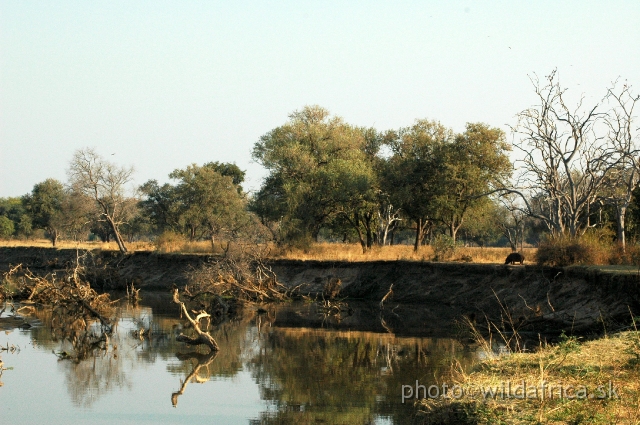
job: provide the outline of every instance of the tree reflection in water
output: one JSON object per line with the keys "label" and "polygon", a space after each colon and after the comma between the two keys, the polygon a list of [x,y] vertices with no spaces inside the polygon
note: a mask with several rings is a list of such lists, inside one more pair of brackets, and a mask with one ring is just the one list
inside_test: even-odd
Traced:
{"label": "tree reflection in water", "polygon": [[[52,320],[52,310],[38,309],[34,313],[44,325],[31,329],[32,342],[42,350],[68,354],[68,359],[57,363],[65,375],[68,390],[75,405],[86,407],[91,405],[104,394],[110,391],[130,388],[139,383],[133,381],[133,371],[158,361],[166,363],[166,371],[176,377],[175,386],[166,395],[177,409],[179,398],[189,397],[189,384],[234,378],[241,370],[248,370],[259,389],[265,409],[252,423],[276,424],[321,422],[351,424],[372,423],[382,416],[396,423],[409,423],[413,412],[412,404],[401,405],[401,387],[418,381],[425,386],[444,381],[451,364],[470,365],[474,354],[454,339],[399,337],[390,333],[364,332],[295,327],[283,309],[303,310],[297,307],[271,306],[268,313],[257,315],[249,308],[242,316],[218,325],[211,333],[221,347],[219,353],[188,352],[184,345],[175,341],[175,336],[192,331],[182,325],[177,313],[154,314],[151,308],[125,305],[117,309],[113,328],[102,334],[100,324],[80,318],[69,318],[61,328],[59,319]],[[286,317],[286,327],[279,327],[277,317]],[[304,324],[307,316],[301,315]]]}
{"label": "tree reflection in water", "polygon": [[[136,307],[125,304],[115,310],[111,326],[102,326],[100,322],[81,315],[75,315],[59,309],[34,308],[33,315],[44,325],[35,327],[31,331],[32,343],[35,347],[53,352],[60,359],[58,366],[64,374],[68,391],[75,405],[85,407],[89,407],[103,395],[116,389],[130,389],[134,384],[131,380],[132,371],[142,365],[155,362],[158,356],[168,358],[177,347],[170,334],[180,330],[178,319],[154,318],[151,308],[145,307]],[[139,329],[146,329],[141,335]]]}
{"label": "tree reflection in water", "polygon": [[449,340],[422,338],[397,338],[392,335],[362,332],[345,332],[304,329],[274,329],[268,336],[257,355],[250,360],[248,365],[261,389],[262,398],[271,402],[271,408],[256,423],[278,424],[315,422],[353,424],[372,423],[377,416],[391,416],[398,423],[410,422],[412,409],[398,409],[402,385],[415,383],[416,379],[427,385],[437,377],[446,374],[452,361],[468,363],[468,354],[459,343]]}

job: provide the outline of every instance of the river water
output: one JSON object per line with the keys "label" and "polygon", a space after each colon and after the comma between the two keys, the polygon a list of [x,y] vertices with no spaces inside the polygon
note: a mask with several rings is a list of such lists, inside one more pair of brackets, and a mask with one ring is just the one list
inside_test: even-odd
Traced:
{"label": "river water", "polygon": [[[338,316],[325,316],[315,303],[294,303],[264,307],[248,306],[239,317],[214,327],[211,332],[220,346],[219,354],[211,355],[175,341],[176,335],[186,331],[177,307],[165,298],[151,296],[136,306],[123,303],[117,309],[117,320],[108,337],[96,343],[101,327],[97,324],[75,323],[62,330],[57,326],[50,310],[39,309],[23,315],[30,328],[0,328],[0,359],[5,369],[0,376],[0,422],[4,424],[146,424],[399,424],[410,423],[415,410],[412,399],[402,402],[402,386],[440,384],[453,363],[466,367],[478,358],[478,352],[454,338],[455,328],[450,323],[434,324],[406,322],[394,310],[380,314],[378,305],[353,305]],[[7,319],[14,315],[11,305],[6,305],[1,317]],[[441,328],[436,337],[424,329]]]}

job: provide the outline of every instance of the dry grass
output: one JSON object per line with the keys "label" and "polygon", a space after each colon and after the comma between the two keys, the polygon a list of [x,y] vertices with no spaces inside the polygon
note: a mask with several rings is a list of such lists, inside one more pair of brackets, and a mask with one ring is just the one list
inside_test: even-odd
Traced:
{"label": "dry grass", "polygon": [[[454,417],[457,423],[568,424],[636,424],[640,423],[640,334],[635,330],[581,344],[573,338],[568,338],[554,346],[545,346],[535,353],[520,353],[503,356],[482,362],[471,373],[456,372],[454,382],[465,391],[460,398],[421,399],[418,405],[426,423]],[[487,395],[486,389],[494,388],[496,396]],[[546,388],[545,393],[541,390],[543,382]],[[526,386],[526,394],[523,389],[523,382]],[[500,388],[506,396],[501,396]]]}
{"label": "dry grass", "polygon": [[[97,249],[107,251],[117,251],[118,249],[116,242],[111,242],[107,243],[103,242],[92,242],[86,241],[82,242],[62,240],[59,240],[55,248],[68,249],[83,249],[90,250]],[[46,239],[35,239],[33,240],[4,240],[0,241],[0,247],[28,247],[49,248],[53,247],[50,241]],[[134,242],[125,244],[130,251],[147,251],[155,249],[150,242]]]}
{"label": "dry grass", "polygon": [[[429,246],[423,246],[416,254],[411,245],[376,246],[363,255],[360,244],[317,243],[306,249],[290,249],[273,251],[272,257],[280,259],[312,260],[325,261],[391,261],[395,260],[426,261],[432,260],[434,255],[433,249]],[[481,263],[503,263],[507,255],[511,252],[510,248],[494,248],[458,247],[450,261],[457,261]],[[524,252],[527,262],[535,256],[535,248],[525,248]]]}
{"label": "dry grass", "polygon": [[[270,250],[272,258],[283,259],[356,262],[361,261],[389,261],[398,260],[421,261],[431,261],[435,254],[430,246],[422,246],[418,253],[414,253],[412,245],[375,246],[369,251],[363,254],[359,244],[326,243],[317,243],[306,249],[293,248],[281,249],[272,246]],[[202,254],[221,253],[226,246],[226,242],[217,242],[213,251],[211,241],[198,241],[190,242],[183,238],[166,237],[153,242],[136,242],[127,244],[127,248],[131,251],[156,251],[166,253],[193,253]],[[449,261],[502,264],[511,250],[507,248],[492,248],[458,247]],[[57,248],[99,249],[106,251],[118,251],[116,242],[105,243],[101,242],[76,242],[75,241],[58,241]],[[52,247],[51,242],[45,239],[36,240],[18,240],[0,241],[0,247]],[[524,253],[527,263],[535,257],[536,248],[524,248]]]}
{"label": "dry grass", "polygon": [[[183,241],[178,244],[169,244],[162,246],[158,246],[151,242],[141,242],[136,242],[126,243],[126,247],[130,252],[141,251],[152,251],[156,250],[160,252],[195,253],[212,253],[211,242],[207,241],[201,241],[193,242]],[[119,251],[116,242],[90,242],[86,241],[82,242],[68,241],[62,240],[57,243],[56,248],[63,249],[73,249],[92,250],[96,249],[106,251]],[[35,240],[6,240],[0,241],[0,247],[25,247],[52,248],[51,241],[44,239],[39,239]],[[216,252],[222,252],[222,244],[216,244]]]}

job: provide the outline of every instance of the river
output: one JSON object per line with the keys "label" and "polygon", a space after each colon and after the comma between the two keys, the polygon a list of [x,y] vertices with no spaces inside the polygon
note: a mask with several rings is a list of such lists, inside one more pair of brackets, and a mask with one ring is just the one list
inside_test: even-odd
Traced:
{"label": "river", "polygon": [[[401,319],[408,312],[400,307],[381,315],[377,304],[352,304],[337,316],[326,316],[314,303],[288,303],[261,307],[247,306],[238,317],[213,327],[211,333],[220,345],[219,353],[212,355],[174,341],[177,334],[186,331],[177,306],[164,296],[149,294],[136,307],[123,302],[117,307],[115,324],[107,337],[102,336],[99,324],[82,322],[57,326],[51,309],[38,308],[23,316],[29,329],[6,326],[0,332],[0,359],[5,369],[0,376],[0,400],[2,424],[72,423],[77,424],[296,424],[315,423],[338,424],[409,424],[415,412],[412,399],[402,401],[402,386],[440,384],[454,363],[466,368],[478,358],[478,350],[456,338],[456,327],[449,323],[422,325]],[[8,318],[15,314],[12,305],[5,304],[1,317]],[[441,330],[436,336],[425,330],[435,326]]]}

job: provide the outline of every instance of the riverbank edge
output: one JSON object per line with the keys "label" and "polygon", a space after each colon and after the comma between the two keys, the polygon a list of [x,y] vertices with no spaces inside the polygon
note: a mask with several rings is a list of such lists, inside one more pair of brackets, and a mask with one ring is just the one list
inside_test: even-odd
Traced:
{"label": "riverbank edge", "polygon": [[[289,287],[299,286],[302,294],[314,296],[322,294],[325,284],[338,278],[341,283],[340,297],[379,301],[392,290],[392,294],[384,301],[389,308],[398,303],[446,306],[459,316],[465,315],[480,321],[497,320],[507,312],[513,322],[529,324],[531,331],[569,330],[579,332],[610,328],[629,322],[631,312],[636,315],[640,313],[640,278],[638,274],[605,272],[589,267],[545,268],[532,265],[516,265],[464,263],[444,263],[409,261],[372,261],[366,262],[274,260],[268,262],[281,283]],[[78,256],[87,253],[91,283],[98,290],[121,290],[131,283],[144,291],[166,291],[173,285],[182,286],[187,283],[187,272],[211,260],[212,256],[192,254],[168,254],[140,251],[124,255],[111,251],[21,247],[1,247],[0,252],[0,274],[19,264],[39,275],[55,272],[72,266]]]}

